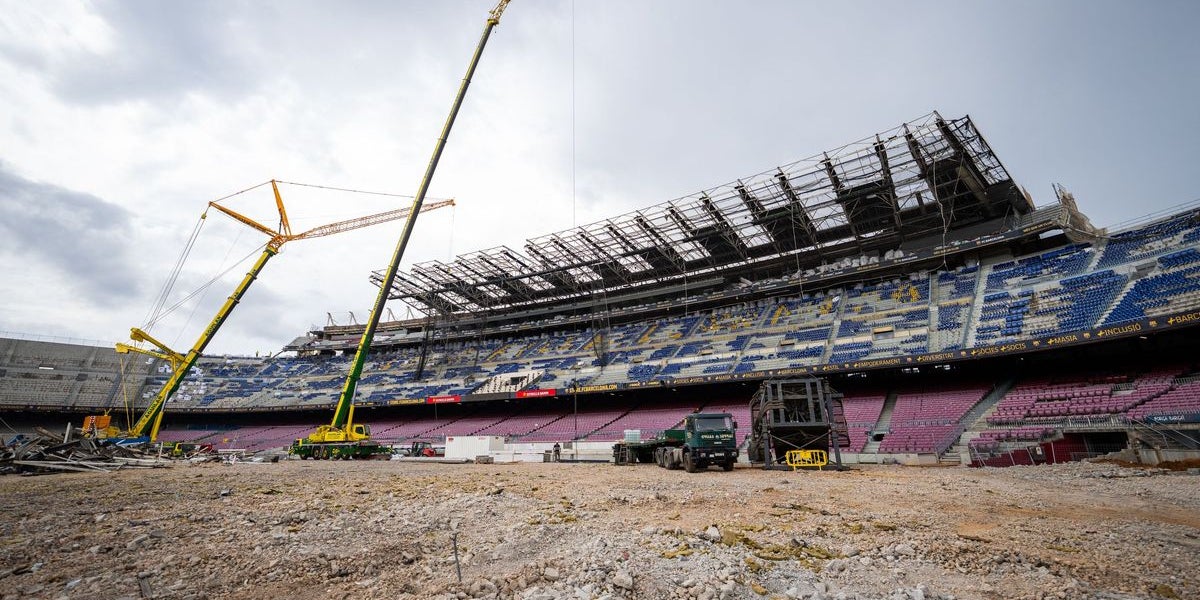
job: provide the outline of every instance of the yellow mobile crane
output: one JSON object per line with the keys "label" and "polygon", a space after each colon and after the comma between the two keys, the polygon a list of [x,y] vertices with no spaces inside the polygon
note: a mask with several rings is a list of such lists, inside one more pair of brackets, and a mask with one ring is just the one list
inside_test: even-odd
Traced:
{"label": "yellow mobile crane", "polygon": [[[271,258],[277,254],[285,243],[295,240],[318,238],[409,217],[410,210],[428,211],[454,205],[454,199],[437,201],[423,207],[416,205],[413,209],[403,208],[319,226],[300,233],[293,234],[276,180],[270,180],[279,217],[279,229],[273,229],[214,201],[207,206],[218,211],[269,236],[270,240],[266,244],[262,253],[186,354],[178,353],[139,328],[131,328],[131,339],[135,342],[147,342],[155,346],[157,351],[124,344],[116,344],[117,353],[135,352],[163,360],[170,364],[171,375],[135,423],[123,435],[119,432],[112,436],[113,428],[108,426],[104,436],[96,424],[90,428],[100,437],[116,437],[120,443],[156,442],[162,418],[164,406],[181,384],[204,350]],[[95,424],[99,419],[89,416]],[[89,429],[85,418],[85,432]]]}
{"label": "yellow mobile crane", "polygon": [[306,437],[295,440],[289,452],[302,458],[364,458],[388,453],[387,448],[371,442],[369,428],[364,424],[353,424],[353,418],[356,388],[375,333],[416,220],[452,127],[487,41],[510,0],[501,0],[490,12],[482,34],[456,96],[415,197],[413,204],[387,270],[380,284],[378,293],[339,397],[332,420],[328,425],[322,425]]}

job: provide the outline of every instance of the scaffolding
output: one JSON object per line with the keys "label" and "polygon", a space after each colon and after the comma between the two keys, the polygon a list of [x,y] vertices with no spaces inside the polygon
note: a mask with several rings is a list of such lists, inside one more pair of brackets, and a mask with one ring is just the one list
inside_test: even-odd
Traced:
{"label": "scaffolding", "polygon": [[[793,269],[848,255],[894,248],[904,242],[1003,217],[1029,214],[1033,210],[1026,195],[1017,187],[969,117],[947,120],[935,112],[873,137],[710,190],[576,228],[528,239],[521,252],[505,246],[464,254],[449,262],[435,261],[420,263],[395,278],[389,295],[425,313],[453,315],[506,312],[594,297],[644,287],[670,285],[701,276],[724,275],[755,268]],[[370,280],[381,286],[382,273],[374,272]]]}

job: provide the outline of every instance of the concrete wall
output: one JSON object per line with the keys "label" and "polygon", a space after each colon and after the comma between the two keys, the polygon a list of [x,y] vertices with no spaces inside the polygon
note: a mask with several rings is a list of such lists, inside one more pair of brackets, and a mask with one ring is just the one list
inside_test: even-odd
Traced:
{"label": "concrete wall", "polygon": [[1136,451],[1140,463],[1144,464],[1155,465],[1161,462],[1168,462],[1190,460],[1200,460],[1200,451],[1196,450],[1168,449],[1139,449]]}

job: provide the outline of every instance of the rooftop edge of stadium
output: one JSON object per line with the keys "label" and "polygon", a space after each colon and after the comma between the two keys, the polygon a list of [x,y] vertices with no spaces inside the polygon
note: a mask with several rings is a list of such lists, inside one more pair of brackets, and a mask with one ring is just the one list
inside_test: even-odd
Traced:
{"label": "rooftop edge of stadium", "polygon": [[[967,255],[979,256],[1003,251],[1013,245],[1035,240],[1047,233],[1065,230],[1064,224],[1069,213],[1065,207],[1054,204],[1017,219],[1003,219],[956,232],[960,237],[945,240],[938,234],[934,243],[886,253],[881,260],[821,270],[805,269],[779,277],[730,285],[731,278],[710,275],[699,279],[660,286],[653,283],[603,298],[600,305],[595,298],[585,297],[556,304],[508,312],[504,316],[472,314],[412,319],[381,323],[374,345],[381,347],[413,345],[425,342],[425,329],[435,329],[433,338],[439,342],[509,335],[592,326],[599,313],[611,325],[676,314],[684,308],[697,310],[773,297],[822,293],[845,285],[904,276],[915,270],[948,263],[961,264]],[[284,351],[324,351],[353,350],[361,334],[363,325],[331,325],[297,338],[284,347]]]}
{"label": "rooftop edge of stadium", "polygon": [[[428,315],[501,314],[605,295],[621,294],[641,286],[666,286],[711,276],[736,276],[740,273],[778,276],[852,255],[897,248],[917,240],[990,222],[1010,226],[1035,212],[1029,196],[1015,184],[969,116],[948,120],[934,112],[871,137],[737,181],[609,219],[527,240],[522,253],[504,246],[460,255],[448,264],[437,260],[418,264],[398,276],[389,295]],[[382,279],[377,271],[370,278],[378,286]]]}

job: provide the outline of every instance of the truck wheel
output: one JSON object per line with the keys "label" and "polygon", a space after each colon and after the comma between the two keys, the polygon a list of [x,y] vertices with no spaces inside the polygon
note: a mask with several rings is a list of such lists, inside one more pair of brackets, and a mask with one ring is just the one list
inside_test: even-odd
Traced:
{"label": "truck wheel", "polygon": [[732,471],[734,467],[734,463],[731,459],[730,461],[726,461],[722,466],[725,471]]}
{"label": "truck wheel", "polygon": [[691,453],[685,453],[683,457],[683,461],[685,470],[689,473],[696,473],[698,470],[696,462],[693,459]]}

